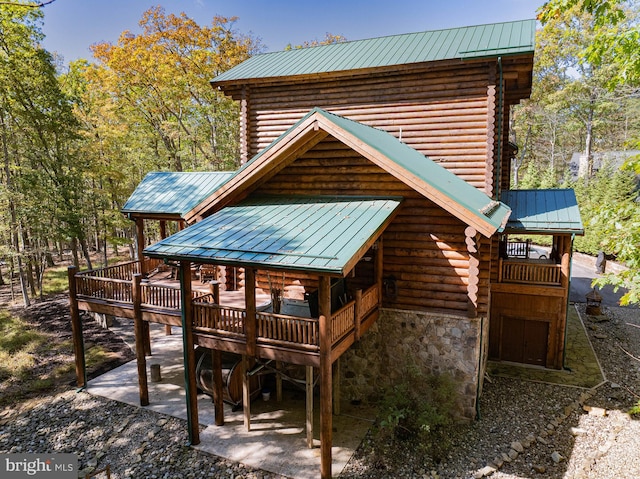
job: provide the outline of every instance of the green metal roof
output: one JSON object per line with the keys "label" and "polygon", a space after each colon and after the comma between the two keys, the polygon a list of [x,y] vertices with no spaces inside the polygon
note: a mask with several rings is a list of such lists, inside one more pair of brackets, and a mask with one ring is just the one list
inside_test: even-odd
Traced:
{"label": "green metal roof", "polygon": [[505,228],[505,232],[532,233],[544,233],[548,234],[559,233],[575,234],[580,235],[585,234],[575,194],[572,189],[544,189],[542,190],[507,190],[502,193],[502,201],[511,207],[512,213]]}
{"label": "green metal roof", "polygon": [[400,204],[401,198],[261,196],[248,199],[238,205],[226,207],[206,219],[146,248],[145,255],[164,259],[228,265],[251,266],[256,268],[298,270],[328,274],[346,275],[345,267],[362,247],[375,238]]}
{"label": "green metal roof", "polygon": [[123,214],[152,215],[177,215],[181,217],[204,199],[209,196],[225,181],[234,174],[231,172],[152,172],[147,174],[129,198],[121,210]]}
{"label": "green metal roof", "polygon": [[242,80],[291,76],[343,71],[454,59],[469,59],[534,53],[536,20],[526,20],[449,29],[397,35],[298,49],[255,55],[239,65],[221,74],[212,81],[213,84]]}
{"label": "green metal roof", "polygon": [[[331,113],[319,108],[314,108],[286,132],[241,167],[228,182],[236,176],[250,178],[252,168],[258,170],[262,158],[266,155],[282,141],[289,141],[288,136],[314,117],[318,122],[318,128],[334,134],[336,130],[353,136],[358,148],[363,145],[377,152],[376,158],[369,158],[414,189],[422,193],[437,204],[467,224],[476,227],[488,237],[496,231],[502,231],[510,212],[510,208],[501,202],[493,200],[483,192],[469,184],[445,168],[399,140],[387,132]],[[338,139],[348,145],[348,138],[341,134]],[[315,128],[311,123],[309,128]]]}

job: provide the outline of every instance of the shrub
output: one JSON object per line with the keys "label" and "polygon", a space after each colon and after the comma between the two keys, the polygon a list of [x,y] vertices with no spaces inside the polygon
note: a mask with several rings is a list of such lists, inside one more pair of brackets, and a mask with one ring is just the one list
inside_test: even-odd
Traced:
{"label": "shrub", "polygon": [[378,453],[383,454],[403,446],[404,442],[412,441],[412,448],[419,448],[437,462],[447,450],[449,445],[446,436],[446,427],[454,423],[454,409],[457,402],[457,394],[454,380],[449,375],[421,375],[416,365],[409,365],[403,375],[401,380],[385,390],[380,405],[379,417],[374,433],[373,444]]}

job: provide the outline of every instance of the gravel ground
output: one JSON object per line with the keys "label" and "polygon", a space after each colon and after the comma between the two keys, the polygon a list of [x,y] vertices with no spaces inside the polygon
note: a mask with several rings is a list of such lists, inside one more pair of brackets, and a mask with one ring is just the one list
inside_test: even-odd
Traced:
{"label": "gravel ground", "polygon": [[[450,430],[451,449],[438,463],[416,454],[410,444],[383,457],[372,453],[369,440],[365,441],[341,476],[347,478],[468,478],[489,475],[494,478],[579,478],[620,479],[640,477],[640,422],[625,413],[637,402],[640,386],[640,310],[627,308],[605,308],[604,317],[597,320],[583,315],[593,344],[608,381],[596,388],[588,390],[495,377],[486,382],[480,406],[481,418],[472,424]],[[113,478],[277,478],[281,477],[196,451],[186,446],[186,425],[184,421],[83,393],[68,391],[32,400],[0,412],[0,452],[66,452],[79,454],[82,473],[95,472],[110,464]]]}

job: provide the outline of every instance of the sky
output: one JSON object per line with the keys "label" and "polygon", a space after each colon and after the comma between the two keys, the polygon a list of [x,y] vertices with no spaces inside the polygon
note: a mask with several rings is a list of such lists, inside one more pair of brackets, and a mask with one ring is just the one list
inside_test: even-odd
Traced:
{"label": "sky", "polygon": [[235,27],[241,33],[260,38],[267,52],[283,50],[288,44],[298,45],[307,41],[322,40],[327,33],[344,36],[348,41],[406,33],[534,18],[537,10],[545,0],[285,0],[56,0],[44,8],[43,32],[46,36],[44,43],[45,48],[62,56],[65,63],[81,58],[92,59],[90,45],[103,42],[116,43],[122,31],[140,32],[138,24],[143,12],[156,5],[162,6],[166,13],[184,13],[201,25],[210,25],[214,16],[238,17]]}

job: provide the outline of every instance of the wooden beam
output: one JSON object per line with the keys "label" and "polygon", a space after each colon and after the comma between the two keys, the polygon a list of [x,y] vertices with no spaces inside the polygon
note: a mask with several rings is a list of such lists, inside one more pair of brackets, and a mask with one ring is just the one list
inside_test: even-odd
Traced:
{"label": "wooden beam", "polygon": [[256,339],[257,335],[256,326],[256,308],[255,285],[255,270],[252,268],[245,268],[245,298],[246,318],[245,330],[247,345],[247,354],[254,357],[256,354]]}
{"label": "wooden beam", "polygon": [[145,329],[145,323],[142,318],[141,305],[141,284],[142,274],[134,274],[132,281],[133,285],[132,292],[132,296],[134,315],[134,328],[135,346],[137,367],[139,388],[139,401],[141,406],[145,406],[149,404],[149,398],[145,356],[146,352]]}
{"label": "wooden beam", "polygon": [[144,219],[139,217],[135,219],[136,230],[137,256],[137,260],[140,261],[140,272],[144,275],[147,273],[143,259],[144,259],[143,251],[145,246],[144,229]]}
{"label": "wooden beam", "polygon": [[319,301],[320,359],[320,430],[321,452],[321,479],[331,479],[332,470],[332,366],[331,349],[332,345],[331,336],[331,288],[330,277],[322,275],[319,279]]}
{"label": "wooden beam", "polygon": [[82,323],[80,318],[76,288],[75,275],[77,271],[77,267],[71,266],[68,269],[69,299],[72,333],[75,361],[76,383],[79,388],[86,388],[86,369]]}
{"label": "wooden beam", "polygon": [[340,381],[340,358],[338,358],[334,361],[333,365],[335,373],[332,377],[333,377],[333,414],[339,416],[341,413],[340,402],[341,398]]}
{"label": "wooden beam", "polygon": [[313,366],[306,366],[306,436],[307,446],[309,449],[313,448],[313,378]]}
{"label": "wooden beam", "polygon": [[215,349],[211,349],[212,363],[213,385],[213,397],[214,407],[215,423],[218,427],[224,425],[224,415],[223,392],[222,364],[221,351]]}
{"label": "wooden beam", "polygon": [[243,399],[243,411],[244,425],[247,431],[250,431],[250,387],[250,379],[248,375],[249,368],[249,356],[243,353],[242,358],[242,377]]}
{"label": "wooden beam", "polygon": [[192,295],[190,272],[191,268],[190,262],[186,261],[180,261],[180,276],[182,307],[182,323],[183,345],[184,366],[186,401],[189,442],[190,445],[196,445],[200,443],[199,432],[199,426],[197,402],[197,388],[195,374],[196,367],[194,345],[192,303],[191,299]]}

